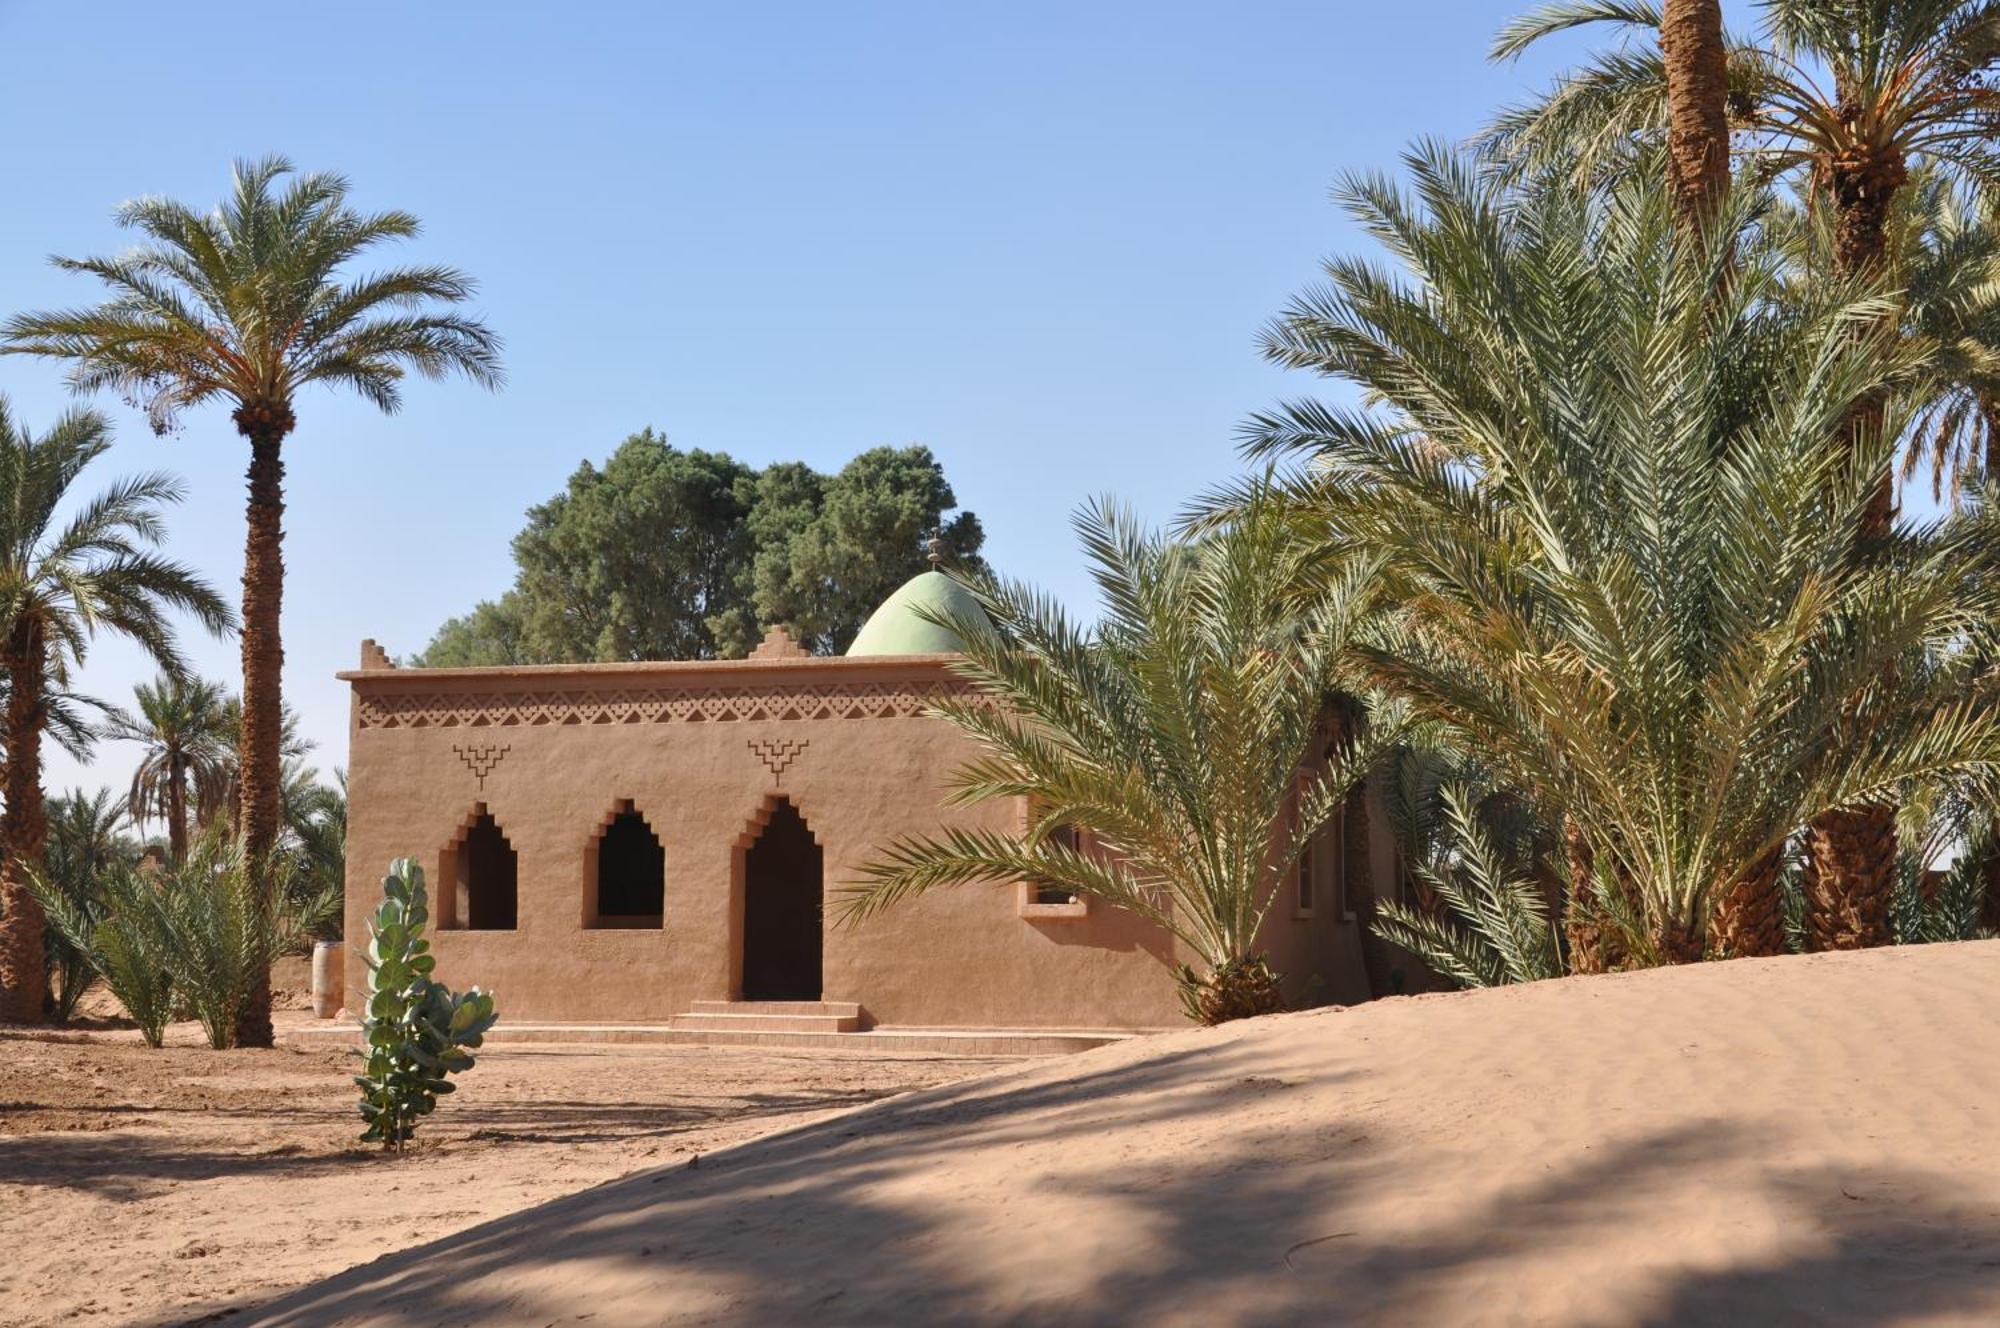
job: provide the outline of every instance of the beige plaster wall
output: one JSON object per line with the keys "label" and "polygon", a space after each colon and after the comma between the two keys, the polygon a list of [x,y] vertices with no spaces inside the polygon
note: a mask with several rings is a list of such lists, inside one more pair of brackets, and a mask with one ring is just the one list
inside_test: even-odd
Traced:
{"label": "beige plaster wall", "polygon": [[[354,684],[346,934],[361,948],[387,862],[400,855],[419,859],[437,895],[444,852],[481,803],[494,816],[518,855],[519,925],[513,932],[438,930],[433,941],[444,981],[496,990],[504,1015],[520,1020],[659,1021],[688,1010],[693,1000],[734,998],[740,974],[741,853],[774,798],[789,797],[821,844],[829,892],[894,837],[951,823],[1018,829],[1019,808],[942,809],[942,780],[971,750],[951,726],[920,714],[926,698],[951,685],[942,658],[773,660],[469,670],[397,670],[371,651],[373,667],[340,675]],[[1018,889],[974,886],[935,892],[855,926],[828,926],[824,947],[824,998],[857,1001],[879,1025],[1142,1028],[1180,1023],[1163,936],[1149,925],[1099,904],[1080,917],[1023,918]],[[586,855],[607,814],[629,799],[663,843],[667,862],[664,922],[659,930],[586,930]],[[1287,975],[1323,974],[1325,999],[1365,999],[1352,933],[1331,900],[1311,922],[1294,922],[1287,906],[1275,908],[1266,932]],[[349,964],[349,1008],[356,1008],[364,967]]]}

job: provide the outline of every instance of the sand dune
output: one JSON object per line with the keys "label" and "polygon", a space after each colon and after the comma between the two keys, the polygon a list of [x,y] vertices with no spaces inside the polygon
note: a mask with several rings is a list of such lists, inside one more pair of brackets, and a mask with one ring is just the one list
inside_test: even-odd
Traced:
{"label": "sand dune", "polygon": [[641,1173],[353,1270],[249,1317],[276,1324],[883,1324],[935,1323],[1396,1324],[1997,1323],[2000,1303],[2000,942],[1723,964],[1390,1002],[1161,1037],[907,1096],[667,1170]]}

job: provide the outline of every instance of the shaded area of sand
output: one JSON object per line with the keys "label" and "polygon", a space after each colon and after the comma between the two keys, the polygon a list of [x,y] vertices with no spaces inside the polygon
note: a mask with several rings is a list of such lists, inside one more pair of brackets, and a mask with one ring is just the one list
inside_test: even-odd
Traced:
{"label": "shaded area of sand", "polygon": [[[891,1094],[990,1071],[1002,1061],[670,1047],[495,1045],[425,1127],[411,1155],[392,1160],[358,1144],[351,1055],[328,1047],[213,1053],[192,1025],[175,1027],[168,1049],[148,1052],[128,1029],[102,1028],[74,1033],[0,1028],[0,1324],[173,1323],[252,1304],[386,1253],[428,1241],[634,1171],[689,1157]],[[309,1017],[289,1011],[279,1017],[281,1037]]]}
{"label": "shaded area of sand", "polygon": [[357,1269],[249,1317],[276,1324],[839,1323],[1458,1324],[1995,1323],[2000,1309],[2000,942],[1726,964],[1395,1001],[1130,1043],[899,1099],[675,1168],[628,1178]]}

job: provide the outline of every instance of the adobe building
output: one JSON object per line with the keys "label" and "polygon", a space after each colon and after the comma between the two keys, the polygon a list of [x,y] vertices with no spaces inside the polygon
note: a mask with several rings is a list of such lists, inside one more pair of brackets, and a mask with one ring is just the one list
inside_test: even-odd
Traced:
{"label": "adobe building", "polygon": [[[942,807],[943,780],[974,752],[954,726],[925,712],[935,700],[969,686],[950,672],[958,639],[918,615],[918,605],[964,610],[973,601],[936,570],[913,579],[874,614],[844,657],[811,657],[778,629],[743,660],[437,669],[398,668],[374,642],[363,643],[361,669],[338,675],[352,686],[346,937],[361,947],[388,862],[413,856],[431,883],[434,951],[444,980],[496,991],[504,1021],[670,1025],[681,1030],[1137,1030],[1182,1024],[1169,964],[1174,944],[1153,926],[1105,904],[1023,885],[943,888],[850,926],[830,917],[829,896],[892,839],[956,825],[1024,830],[1025,806]],[[1347,853],[1335,823],[1271,910],[1264,945],[1301,1000],[1354,1001],[1368,994],[1343,878],[1351,862],[1367,860],[1384,880],[1391,871],[1384,845]],[[365,966],[347,964],[347,1009],[358,1010]]]}

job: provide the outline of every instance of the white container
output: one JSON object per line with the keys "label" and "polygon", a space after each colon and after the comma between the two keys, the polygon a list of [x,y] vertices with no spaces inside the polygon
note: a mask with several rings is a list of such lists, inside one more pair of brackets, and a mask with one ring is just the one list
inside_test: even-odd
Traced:
{"label": "white container", "polygon": [[319,1019],[331,1019],[338,1014],[344,1002],[344,944],[337,941],[319,941],[314,943],[311,966],[313,1014]]}

